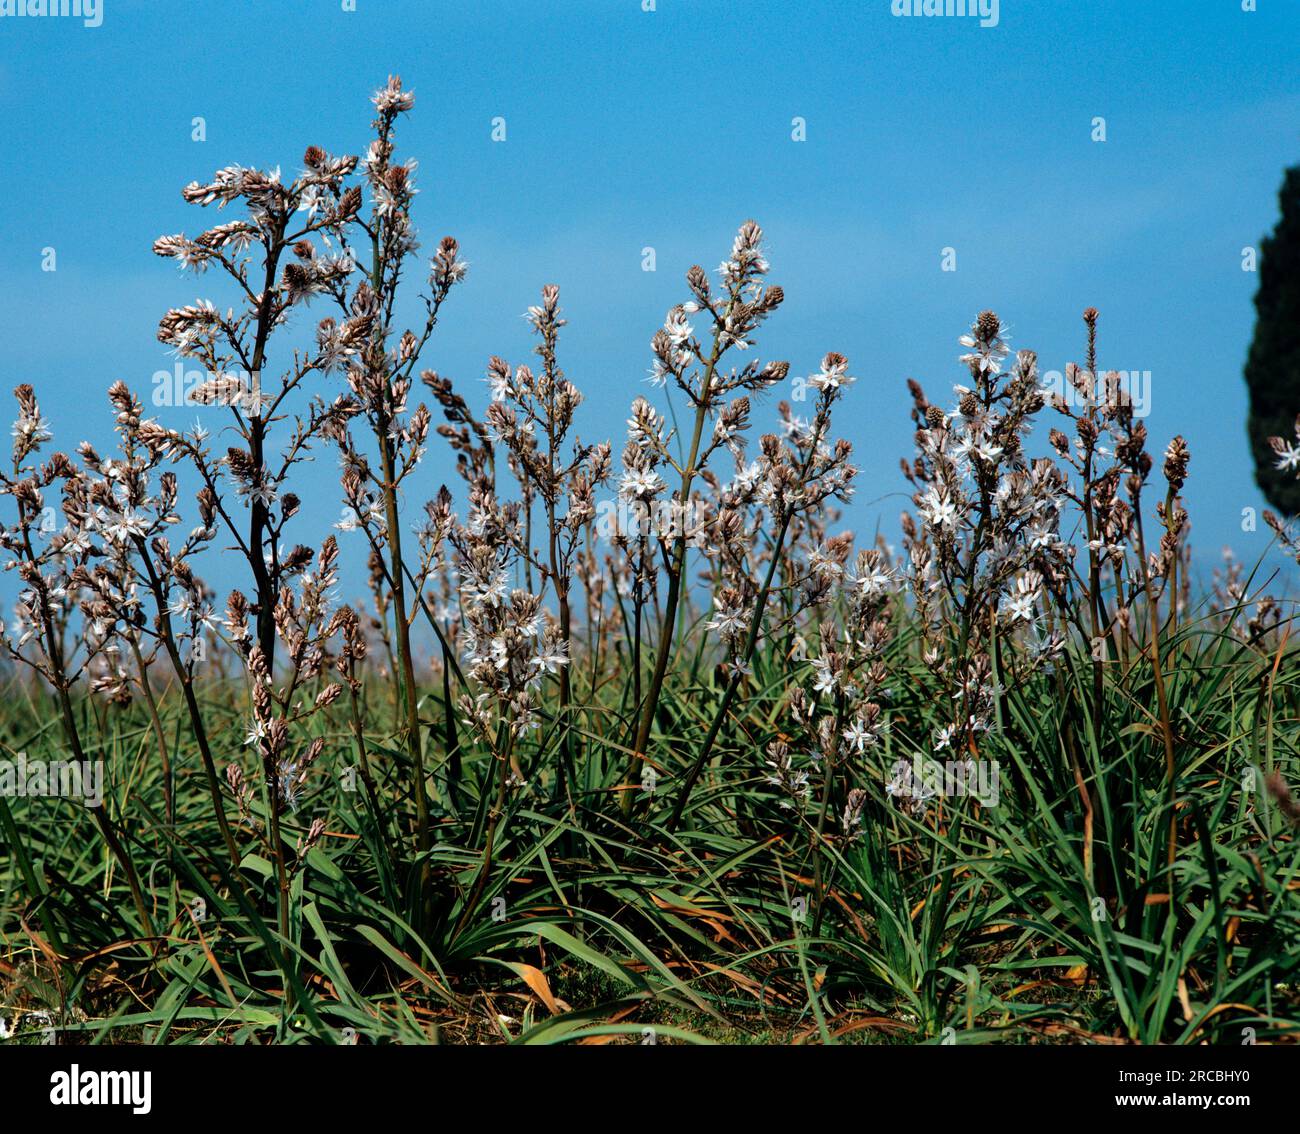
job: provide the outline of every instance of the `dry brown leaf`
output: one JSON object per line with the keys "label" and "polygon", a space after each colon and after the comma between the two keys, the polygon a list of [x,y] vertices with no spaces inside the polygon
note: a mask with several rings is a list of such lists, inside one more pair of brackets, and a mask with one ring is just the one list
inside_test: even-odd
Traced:
{"label": "dry brown leaf", "polygon": [[561,1008],[551,991],[545,974],[539,969],[534,966],[521,962],[508,962],[509,967],[527,984],[529,988],[542,1002],[552,1015],[557,1015],[561,1014]]}

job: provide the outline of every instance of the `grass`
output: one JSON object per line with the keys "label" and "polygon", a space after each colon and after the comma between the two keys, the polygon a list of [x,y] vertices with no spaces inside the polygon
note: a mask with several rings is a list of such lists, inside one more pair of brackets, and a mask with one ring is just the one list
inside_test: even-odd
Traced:
{"label": "grass", "polygon": [[[306,814],[328,809],[330,826],[293,878],[288,935],[277,931],[273,867],[249,842],[237,872],[227,865],[178,692],[160,690],[160,715],[172,750],[178,814],[168,829],[153,730],[141,708],[75,703],[88,757],[105,761],[106,807],[146,885],[157,937],[150,940],[87,811],[77,800],[3,797],[2,999],[20,1042],[52,1024],[63,1043],[792,1042],[831,1043],[1240,1042],[1294,1039],[1300,1001],[1300,853],[1289,821],[1261,785],[1268,771],[1295,769],[1296,652],[1248,646],[1209,619],[1184,625],[1166,646],[1169,706],[1179,749],[1173,869],[1163,858],[1170,815],[1149,664],[1140,659],[1106,665],[1101,738],[1086,729],[1091,660],[1075,652],[1007,690],[1002,726],[983,738],[980,757],[997,761],[1004,775],[998,806],[946,797],[921,820],[893,806],[882,789],[894,759],[938,727],[940,690],[905,632],[889,647],[892,698],[859,834],[815,833],[815,815],[792,812],[765,778],[764,748],[787,725],[781,705],[790,664],[769,647],[757,653],[751,679],[676,832],[666,831],[673,780],[683,772],[726,686],[704,663],[674,675],[655,722],[661,791],[639,794],[640,820],[629,826],[618,803],[627,749],[604,738],[629,701],[616,672],[602,676],[574,726],[583,748],[572,803],[556,799],[545,756],[559,741],[554,720],[544,725],[500,822],[491,877],[475,896],[486,796],[494,789],[495,757],[481,744],[462,752],[464,796],[454,812],[445,789],[446,750],[433,753],[432,915],[418,933],[418,864],[398,848],[409,816],[405,751],[390,742],[400,725],[371,685],[369,745],[377,798],[355,789],[347,728],[313,720],[331,755],[313,774],[308,803],[284,822],[287,845],[306,832]],[[6,689],[5,752],[55,760],[66,751],[44,698],[15,676]],[[218,750],[233,755],[243,744],[242,686],[215,682],[202,689]],[[1083,799],[1063,738],[1072,737],[1093,813],[1089,840]],[[420,701],[436,746],[442,708],[436,687]]]}

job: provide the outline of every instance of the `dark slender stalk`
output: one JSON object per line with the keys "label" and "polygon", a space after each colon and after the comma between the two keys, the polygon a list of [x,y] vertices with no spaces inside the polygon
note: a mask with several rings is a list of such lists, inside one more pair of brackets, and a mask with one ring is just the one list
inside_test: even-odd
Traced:
{"label": "dark slender stalk", "polygon": [[[715,742],[738,689],[742,674],[741,668],[737,667],[733,671],[700,750],[687,774],[680,789],[666,828],[669,833],[675,832],[687,800],[710,756]],[[751,660],[758,641],[769,596],[793,513],[787,510],[784,515],[777,533],[763,585],[757,597],[748,632],[742,660],[747,666]],[[801,472],[801,477],[806,477],[813,461],[824,425],[820,418]]]}
{"label": "dark slender stalk", "polygon": [[179,653],[163,588],[143,540],[139,539],[138,546],[155,604],[157,621],[160,637],[173,669],[181,685],[183,699],[200,754],[210,797],[232,870],[239,866],[240,856],[225,810],[220,783],[203,716],[194,692],[192,675]]}
{"label": "dark slender stalk", "polygon": [[[655,663],[646,699],[642,710],[631,757],[624,776],[620,806],[625,818],[631,815],[634,804],[634,785],[639,782],[640,767],[645,756],[675,639],[677,616],[687,552],[686,534],[684,530],[676,536],[668,570],[669,578],[668,591],[660,627]],[[678,499],[684,510],[688,506],[693,480],[699,471],[696,467],[705,423],[710,410],[712,386],[721,350],[717,337],[703,378],[701,394],[697,402],[695,422],[688,457],[682,471],[682,480]]]}
{"label": "dark slender stalk", "polygon": [[173,773],[169,750],[159,715],[156,700],[149,680],[147,667],[136,637],[132,635],[125,635],[132,650],[139,676],[139,684],[144,695],[162,766],[166,823],[170,832],[175,830],[175,807]]}

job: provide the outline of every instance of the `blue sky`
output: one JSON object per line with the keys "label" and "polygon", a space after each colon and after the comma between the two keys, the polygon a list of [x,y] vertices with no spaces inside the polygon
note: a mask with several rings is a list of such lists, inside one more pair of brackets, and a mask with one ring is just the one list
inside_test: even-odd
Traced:
{"label": "blue sky", "polygon": [[[788,301],[764,329],[759,351],[806,375],[829,348],[846,353],[859,380],[839,424],[863,469],[848,526],[893,534],[906,499],[897,461],[912,452],[905,378],[917,377],[936,401],[962,376],[956,340],[979,309],[992,306],[1011,327],[1013,346],[1036,348],[1045,371],[1081,358],[1085,306],[1101,309],[1101,366],[1151,372],[1153,448],[1181,431],[1193,450],[1187,498],[1199,563],[1209,568],[1226,542],[1252,562],[1271,537],[1241,530],[1242,508],[1264,506],[1251,476],[1241,369],[1252,332],[1257,276],[1241,271],[1241,251],[1273,227],[1283,168],[1300,161],[1300,7],[1290,0],[1165,2],[1001,0],[996,28],[968,18],[894,18],[889,0],[661,0],[647,13],[639,0],[358,0],[353,13],[336,0],[158,3],[104,0],[99,28],[72,18],[0,18],[1,137],[9,163],[0,210],[0,314],[10,381],[35,383],[61,448],[111,436],[103,390],[119,377],[145,395],[174,360],[153,337],[162,312],[200,296],[230,302],[217,277],[188,278],[149,251],[157,234],[198,231],[219,218],[182,203],[179,188],[231,162],[296,172],[306,144],[357,153],[368,138],[369,93],[395,72],[418,97],[399,138],[400,152],[420,159],[416,218],[429,249],[443,233],[455,234],[471,267],[424,359],[483,406],[487,357],[526,361],[532,344],[521,314],[545,282],[559,283],[567,319],[561,361],[588,398],[578,423],[585,440],[622,437],[628,402],[645,387],[649,338],[672,303],[684,299],[684,269],[720,262],[740,221],[752,216],[767,229],[772,274]],[[296,536],[314,540],[338,513],[332,458],[308,473],[313,491]],[[435,446],[422,499],[453,473]],[[957,272],[940,271],[943,248],[957,250]],[[507,141],[491,141],[493,117],[506,118]],[[57,249],[57,271],[41,271],[43,248]],[[191,140],[192,117],[206,119],[206,142]],[[1093,117],[1105,117],[1107,141],[1092,141]],[[645,246],[655,248],[657,272],[641,270]],[[805,119],[807,141],[791,140],[793,118]],[[162,411],[179,425],[193,410]]]}

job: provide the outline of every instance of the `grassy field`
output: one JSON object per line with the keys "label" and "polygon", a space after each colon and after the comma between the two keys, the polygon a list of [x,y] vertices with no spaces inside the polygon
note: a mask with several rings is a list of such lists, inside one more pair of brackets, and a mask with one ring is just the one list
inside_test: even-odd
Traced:
{"label": "grassy field", "polygon": [[[699,646],[681,659],[657,718],[656,745],[664,775],[625,820],[617,800],[627,750],[608,736],[630,705],[630,685],[611,665],[573,723],[577,777],[562,797],[548,772],[561,739],[553,720],[519,756],[526,784],[506,796],[487,884],[477,887],[498,762],[481,744],[466,750],[454,805],[444,750],[431,753],[430,905],[419,909],[418,867],[408,847],[410,767],[392,736],[383,682],[368,686],[366,745],[374,789],[348,790],[356,740],[344,726],[319,719],[310,731],[327,742],[308,800],[283,827],[289,843],[306,834],[307,814],[329,814],[328,828],[292,875],[287,936],[277,932],[275,870],[254,844],[228,865],[179,696],[160,690],[160,721],[175,777],[176,819],[169,827],[155,729],[139,708],[75,704],[89,754],[109,769],[105,805],[146,892],[148,926],[133,905],[127,883],[80,800],[0,799],[4,836],[4,1005],[33,1043],[52,1024],[65,1042],[432,1042],[679,1042],[1228,1042],[1290,1038],[1298,1015],[1300,855],[1284,810],[1249,778],[1291,765],[1297,690],[1289,652],[1256,650],[1207,625],[1189,625],[1168,641],[1168,701],[1180,753],[1171,813],[1149,662],[1113,662],[1104,668],[1102,736],[1091,733],[1091,658],[1067,654],[1054,670],[1008,688],[1000,726],[981,741],[981,758],[998,761],[1004,776],[997,806],[940,797],[923,818],[907,814],[884,792],[894,758],[931,734],[946,694],[904,624],[883,657],[891,672],[885,741],[871,760],[810,777],[812,791],[796,806],[767,780],[765,749],[790,728],[784,692],[802,673],[775,650],[758,651],[743,699],[674,834],[664,829],[678,779],[721,697],[714,670]],[[3,744],[34,758],[67,754],[47,703],[10,686]],[[244,691],[234,682],[203,690],[217,748],[237,752],[244,744]],[[861,825],[845,836],[839,821],[848,781],[866,785]],[[1177,840],[1172,868],[1166,858],[1171,817]],[[426,693],[421,707],[436,716],[439,695]]]}

